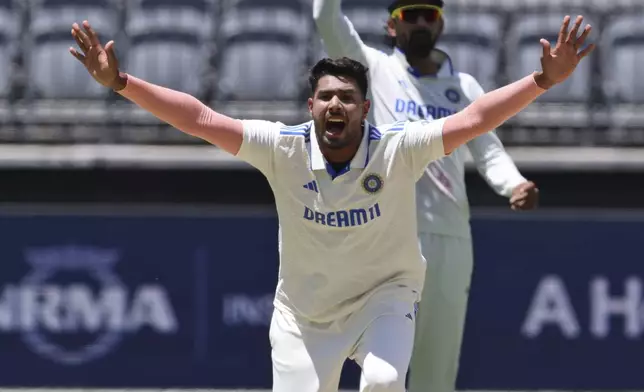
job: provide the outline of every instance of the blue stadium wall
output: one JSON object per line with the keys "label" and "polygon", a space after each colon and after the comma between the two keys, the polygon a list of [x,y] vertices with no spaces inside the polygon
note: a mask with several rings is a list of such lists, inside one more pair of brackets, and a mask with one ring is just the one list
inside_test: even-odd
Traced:
{"label": "blue stadium wall", "polygon": [[[0,250],[0,386],[268,388],[271,382],[270,351],[267,335],[277,271],[277,225],[270,189],[255,171],[129,171],[125,170],[53,171],[0,171],[0,232],[2,239]],[[509,212],[503,199],[495,197],[475,173],[467,174],[475,213],[473,220],[476,260],[459,383],[461,389],[644,389],[641,366],[644,361],[644,272],[641,245],[644,234],[644,213],[639,209],[644,192],[639,173],[533,173],[527,173],[542,187],[543,205],[539,213],[519,214]],[[345,387],[355,387],[358,377],[356,366],[348,363],[342,382]]]}

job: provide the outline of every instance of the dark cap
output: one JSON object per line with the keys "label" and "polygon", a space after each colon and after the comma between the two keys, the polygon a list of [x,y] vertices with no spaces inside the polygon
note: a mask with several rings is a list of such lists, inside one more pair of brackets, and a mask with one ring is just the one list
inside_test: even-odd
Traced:
{"label": "dark cap", "polygon": [[394,0],[388,8],[388,12],[391,14],[395,9],[405,6],[418,5],[433,5],[442,8],[444,4],[443,0]]}

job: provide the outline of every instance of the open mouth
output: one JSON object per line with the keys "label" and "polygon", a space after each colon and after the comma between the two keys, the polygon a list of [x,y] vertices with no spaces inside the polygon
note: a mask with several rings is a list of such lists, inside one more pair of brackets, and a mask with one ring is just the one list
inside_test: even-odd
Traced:
{"label": "open mouth", "polygon": [[338,118],[331,118],[326,121],[326,129],[325,129],[327,137],[337,137],[343,133],[346,123],[344,119]]}

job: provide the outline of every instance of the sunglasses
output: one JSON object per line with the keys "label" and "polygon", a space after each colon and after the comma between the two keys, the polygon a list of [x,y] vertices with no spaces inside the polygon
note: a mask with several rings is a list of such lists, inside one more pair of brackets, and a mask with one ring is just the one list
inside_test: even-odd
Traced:
{"label": "sunglasses", "polygon": [[397,8],[391,14],[392,18],[401,20],[408,23],[417,23],[421,17],[422,18],[431,23],[439,20],[442,16],[443,11],[440,7],[432,5],[411,5]]}

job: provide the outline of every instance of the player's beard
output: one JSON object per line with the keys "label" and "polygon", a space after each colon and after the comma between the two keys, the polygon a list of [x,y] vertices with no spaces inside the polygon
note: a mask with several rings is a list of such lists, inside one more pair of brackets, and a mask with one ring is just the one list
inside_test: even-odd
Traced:
{"label": "player's beard", "polygon": [[403,51],[408,59],[421,59],[427,57],[435,47],[436,39],[430,30],[419,29],[411,32],[403,45]]}

